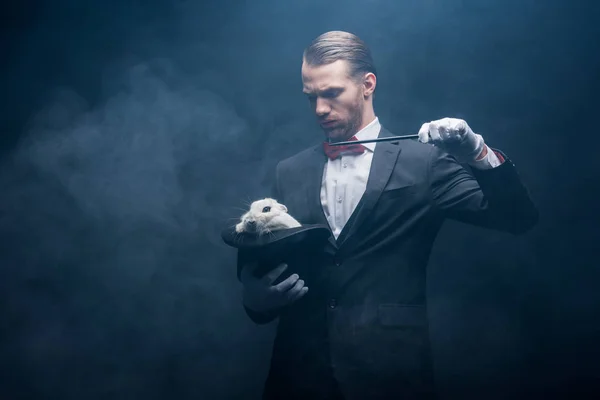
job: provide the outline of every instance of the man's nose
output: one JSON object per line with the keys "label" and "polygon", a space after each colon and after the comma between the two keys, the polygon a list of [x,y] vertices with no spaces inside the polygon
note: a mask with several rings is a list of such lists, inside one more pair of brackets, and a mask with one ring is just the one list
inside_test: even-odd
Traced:
{"label": "man's nose", "polygon": [[316,103],[316,109],[315,109],[317,116],[322,116],[327,114],[330,112],[330,108],[329,104],[324,100],[326,99],[317,98]]}

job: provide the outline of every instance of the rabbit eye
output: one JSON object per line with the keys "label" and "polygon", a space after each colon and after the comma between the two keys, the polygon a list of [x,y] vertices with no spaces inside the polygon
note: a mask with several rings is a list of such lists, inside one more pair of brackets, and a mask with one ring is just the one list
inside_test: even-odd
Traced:
{"label": "rabbit eye", "polygon": [[270,211],[271,209],[271,207],[269,206],[267,206],[263,208],[262,211],[264,213],[266,213]]}

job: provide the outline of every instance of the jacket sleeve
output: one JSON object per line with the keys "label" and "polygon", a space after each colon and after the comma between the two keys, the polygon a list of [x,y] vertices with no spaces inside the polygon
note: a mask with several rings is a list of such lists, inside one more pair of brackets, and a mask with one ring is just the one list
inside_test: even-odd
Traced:
{"label": "jacket sleeve", "polygon": [[[260,313],[250,309],[244,305],[245,312],[253,322],[260,325],[269,323],[276,319],[279,316],[280,310],[276,310],[266,313]],[[244,265],[249,262],[248,255],[238,250],[237,259],[237,274],[238,280],[241,280],[241,271]],[[278,174],[278,168],[276,168],[275,177],[272,184],[270,197],[280,201],[282,201],[279,189]]]}
{"label": "jacket sleeve", "polygon": [[514,165],[505,154],[493,148],[494,152],[499,153],[505,161],[495,168],[482,170],[473,168],[471,174],[450,155],[436,147],[432,146],[429,170],[429,178],[432,197],[434,205],[445,217],[478,226],[516,234],[521,234],[528,231],[536,225],[539,217],[538,211],[520,178]]}

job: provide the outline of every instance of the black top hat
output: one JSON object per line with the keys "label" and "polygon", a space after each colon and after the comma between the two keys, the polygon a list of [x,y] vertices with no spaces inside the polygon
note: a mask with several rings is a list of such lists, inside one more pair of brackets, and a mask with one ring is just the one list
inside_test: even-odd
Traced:
{"label": "black top hat", "polygon": [[242,266],[249,262],[255,262],[259,265],[255,272],[255,276],[260,277],[282,263],[288,264],[287,270],[274,282],[277,283],[293,273],[300,273],[298,269],[306,266],[308,258],[322,253],[331,234],[330,230],[326,225],[318,224],[313,224],[292,228],[284,229],[264,234],[238,233],[232,228],[223,230],[221,234],[222,238],[227,245],[238,249],[237,275],[239,279]]}

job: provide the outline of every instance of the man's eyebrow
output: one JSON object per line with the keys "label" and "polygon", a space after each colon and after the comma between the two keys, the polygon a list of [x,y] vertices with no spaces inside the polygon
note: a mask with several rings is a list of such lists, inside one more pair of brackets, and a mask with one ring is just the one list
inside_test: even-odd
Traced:
{"label": "man's eyebrow", "polygon": [[320,90],[309,90],[305,88],[303,89],[303,93],[307,94],[322,93],[330,91],[338,91],[344,89],[341,87],[335,86],[331,86]]}

